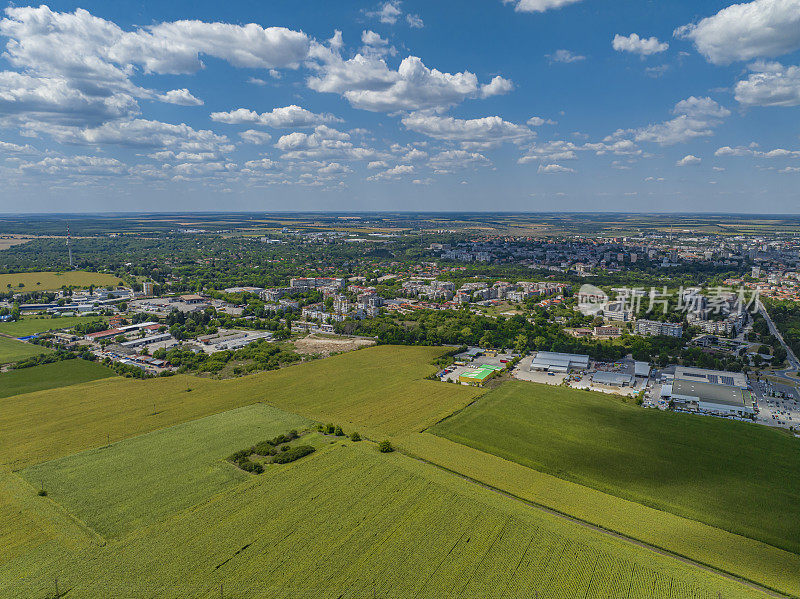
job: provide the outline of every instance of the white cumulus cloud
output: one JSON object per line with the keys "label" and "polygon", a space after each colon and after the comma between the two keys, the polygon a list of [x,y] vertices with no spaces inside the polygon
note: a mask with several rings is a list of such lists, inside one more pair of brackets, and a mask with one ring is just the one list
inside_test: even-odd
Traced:
{"label": "white cumulus cloud", "polygon": [[698,157],[690,154],[685,156],[676,162],[676,166],[680,167],[689,166],[694,166],[698,165],[703,161]]}
{"label": "white cumulus cloud", "polygon": [[734,91],[736,100],[746,106],[780,106],[787,107],[800,105],[800,66],[785,66],[776,62],[760,62],[750,65],[752,72],[747,78],[736,83]]}
{"label": "white cumulus cloud", "polygon": [[459,119],[441,116],[431,113],[412,113],[402,118],[403,125],[408,129],[436,139],[461,142],[494,143],[527,140],[535,134],[527,127],[503,120],[500,116],[491,116],[473,119]]}
{"label": "white cumulus cloud", "polygon": [[666,51],[670,47],[668,43],[659,41],[656,37],[642,38],[637,33],[633,33],[628,36],[623,36],[617,33],[612,42],[613,49],[620,52],[629,52],[646,56]]}
{"label": "white cumulus cloud", "polygon": [[717,64],[726,64],[736,61],[775,57],[792,52],[800,47],[800,0],[755,0],[748,3],[734,4],[721,10],[715,15],[702,19],[698,23],[685,25],[675,30],[676,37],[692,40],[699,52],[711,62]]}
{"label": "white cumulus cloud", "polygon": [[212,120],[228,124],[252,124],[277,128],[290,128],[313,126],[319,125],[324,123],[341,122],[338,118],[330,114],[317,114],[296,105],[291,105],[284,107],[276,107],[272,111],[259,114],[255,111],[249,109],[241,108],[227,112],[215,112],[210,115]]}
{"label": "white cumulus cloud", "polygon": [[199,106],[205,103],[191,94],[188,89],[182,88],[184,89],[177,89],[171,90],[163,94],[157,96],[157,98],[163,102],[173,104],[185,106]]}
{"label": "white cumulus cloud", "polygon": [[573,173],[576,171],[574,169],[567,167],[554,163],[548,164],[540,164],[538,168],[537,172],[541,174],[552,174],[569,173]]}
{"label": "white cumulus cloud", "polygon": [[309,78],[307,82],[310,88],[319,92],[342,94],[355,108],[373,111],[393,112],[403,110],[418,110],[432,108],[443,108],[457,104],[469,98],[487,97],[509,92],[514,85],[508,80],[496,75],[489,84],[479,84],[477,76],[468,71],[451,74],[427,67],[419,57],[409,56],[402,60],[397,70],[390,69],[383,58],[375,55],[356,54],[353,58],[345,60],[334,50],[317,45],[313,51],[315,61],[309,64],[318,74]]}
{"label": "white cumulus cloud", "polygon": [[634,141],[643,141],[655,143],[662,145],[673,145],[679,143],[684,143],[696,138],[712,136],[714,128],[721,124],[722,120],[730,115],[730,111],[708,97],[696,97],[692,96],[677,103],[672,111],[676,116],[672,119],[661,123],[653,124],[637,129],[618,130],[611,138],[633,137]]}
{"label": "white cumulus cloud", "polygon": [[514,10],[518,12],[544,12],[548,10],[561,8],[562,7],[582,1],[580,0],[503,0],[504,4],[514,4]]}

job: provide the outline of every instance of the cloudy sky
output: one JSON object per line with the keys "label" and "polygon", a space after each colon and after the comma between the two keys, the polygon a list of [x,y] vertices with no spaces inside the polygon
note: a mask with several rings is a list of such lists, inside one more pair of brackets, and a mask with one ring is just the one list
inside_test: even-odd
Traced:
{"label": "cloudy sky", "polygon": [[800,204],[800,0],[760,0],[739,4],[714,0],[504,0],[351,2],[266,0],[145,2],[54,2],[47,6],[6,5],[0,27],[0,212],[247,210],[675,211],[799,213]]}

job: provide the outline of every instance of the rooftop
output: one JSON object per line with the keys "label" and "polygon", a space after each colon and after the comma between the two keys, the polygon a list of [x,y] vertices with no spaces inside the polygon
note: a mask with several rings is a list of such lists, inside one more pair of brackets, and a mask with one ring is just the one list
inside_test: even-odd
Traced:
{"label": "rooftop", "polygon": [[700,401],[723,405],[746,408],[745,393],[742,389],[734,386],[729,386],[704,382],[699,382],[676,379],[672,385],[672,396],[695,397]]}

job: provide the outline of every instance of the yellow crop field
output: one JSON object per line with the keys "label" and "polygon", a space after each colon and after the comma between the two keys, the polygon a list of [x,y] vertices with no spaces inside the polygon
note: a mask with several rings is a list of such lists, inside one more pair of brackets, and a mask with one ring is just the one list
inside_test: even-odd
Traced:
{"label": "yellow crop field", "polygon": [[38,597],[54,593],[56,578],[61,592],[80,599],[152,597],[174,598],[361,597],[481,597],[602,598],[613,597],[676,599],[755,599],[763,594],[722,577],[547,514],[537,512],[515,500],[480,487],[400,454],[379,454],[372,443],[332,445],[294,464],[254,477],[168,519],[136,530],[101,547],[89,544],[72,552],[53,543],[29,549],[23,556],[0,562],[0,596],[8,599]]}
{"label": "yellow crop field", "polygon": [[443,384],[422,379],[436,369],[428,363],[443,352],[441,348],[377,346],[277,370],[223,381],[180,375],[171,377],[141,380],[116,377],[76,385],[13,396],[3,400],[3,409],[0,413],[0,463],[18,469],[182,422],[253,403],[263,402],[315,420],[330,421],[373,437],[391,436],[422,429],[471,402],[480,391],[472,388]]}
{"label": "yellow crop field", "polygon": [[117,276],[105,273],[96,273],[84,271],[67,271],[63,272],[35,272],[0,274],[0,289],[5,291],[9,289],[16,291],[33,291],[56,290],[61,289],[62,286],[87,287],[91,285],[99,286],[118,285],[123,281]]}

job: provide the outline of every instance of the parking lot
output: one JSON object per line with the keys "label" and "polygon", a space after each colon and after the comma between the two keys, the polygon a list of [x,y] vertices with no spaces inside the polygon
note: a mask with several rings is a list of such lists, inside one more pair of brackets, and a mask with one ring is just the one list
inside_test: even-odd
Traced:
{"label": "parking lot", "polygon": [[527,356],[520,361],[512,372],[512,376],[517,379],[532,382],[554,385],[560,385],[567,376],[564,374],[553,373],[548,375],[548,372],[534,371],[530,371],[530,367],[533,360],[533,356]]}
{"label": "parking lot", "polygon": [[[629,396],[635,396],[647,384],[641,379],[636,380],[634,387],[621,387],[593,385],[591,379],[591,373],[583,371],[574,371],[568,374],[558,373],[550,373],[542,371],[530,371],[530,367],[533,360],[533,356],[527,356],[520,361],[512,373],[513,377],[520,380],[552,385],[561,385],[566,379],[571,387],[579,389],[590,390],[606,393]],[[633,374],[633,361],[628,364],[622,363],[613,370],[628,374]],[[602,370],[612,370],[610,365],[602,365]]]}
{"label": "parking lot", "polygon": [[764,424],[789,428],[790,427],[800,428],[800,394],[796,388],[786,385],[764,381],[750,380],[753,394],[759,411],[757,421]]}

